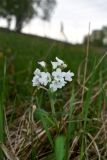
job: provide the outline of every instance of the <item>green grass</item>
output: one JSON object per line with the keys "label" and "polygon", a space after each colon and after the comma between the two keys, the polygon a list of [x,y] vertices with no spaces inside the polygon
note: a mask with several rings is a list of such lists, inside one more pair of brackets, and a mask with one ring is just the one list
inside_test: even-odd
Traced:
{"label": "green grass", "polygon": [[[75,45],[65,44],[55,41],[44,38],[30,36],[18,34],[12,32],[0,31],[0,54],[1,56],[0,61],[1,61],[3,56],[7,56],[7,68],[8,88],[9,92],[7,93],[12,93],[8,95],[10,99],[14,101],[14,97],[16,97],[16,102],[18,98],[22,102],[25,98],[29,100],[30,96],[32,92],[32,88],[31,84],[32,74],[34,69],[37,65],[37,61],[44,60],[45,58],[48,62],[52,60],[56,55],[60,58],[65,59],[64,60],[72,70],[77,75],[78,68],[85,58],[86,48],[86,46],[80,45]],[[89,70],[91,71],[93,67],[94,60],[98,61],[98,58],[102,57],[101,56],[101,54],[97,53],[98,51],[97,50],[99,49],[90,49],[90,56],[89,60],[88,65]],[[103,62],[103,63],[100,68],[105,68],[105,64],[103,64],[107,62]],[[75,76],[76,80],[77,76]]]}
{"label": "green grass", "polygon": [[[95,48],[90,46],[85,80],[84,82],[84,73],[86,61],[85,62],[86,54],[86,46],[82,45],[73,45],[59,42],[44,38],[32,36],[28,36],[23,34],[18,34],[14,32],[9,32],[0,30],[0,100],[0,128],[4,129],[4,115],[3,111],[5,106],[6,111],[5,113],[7,120],[6,124],[9,130],[8,135],[6,129],[6,139],[4,144],[6,149],[2,151],[8,156],[28,160],[67,160],[87,160],[85,159],[94,160],[107,160],[107,148],[106,137],[107,135],[105,126],[107,125],[106,117],[107,105],[106,86],[107,88],[107,58],[103,51],[106,49],[100,48]],[[32,80],[34,68],[38,67],[37,62],[41,60],[44,60],[48,62],[55,59],[56,56],[65,61],[69,69],[75,73],[75,77],[70,85],[68,85],[63,89],[57,92],[56,96],[48,95],[47,91],[39,90],[37,93],[32,86],[31,80]],[[4,133],[1,132],[0,137],[0,141],[4,143]],[[48,67],[49,71],[50,67]]]}
{"label": "green grass", "polygon": [[[0,84],[0,92],[1,90],[0,95],[0,144],[3,144],[5,141],[5,99],[6,87],[5,89],[6,85],[5,87],[6,72],[6,60],[4,60],[3,70],[2,75],[2,80]],[[4,156],[2,151],[0,148],[0,159],[3,159]]]}

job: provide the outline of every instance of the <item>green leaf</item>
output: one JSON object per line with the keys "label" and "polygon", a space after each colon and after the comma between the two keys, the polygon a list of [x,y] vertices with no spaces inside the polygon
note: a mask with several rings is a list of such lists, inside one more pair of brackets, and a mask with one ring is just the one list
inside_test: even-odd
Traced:
{"label": "green leaf", "polygon": [[55,145],[55,154],[56,160],[63,160],[65,155],[65,140],[64,136],[59,136],[56,138]]}

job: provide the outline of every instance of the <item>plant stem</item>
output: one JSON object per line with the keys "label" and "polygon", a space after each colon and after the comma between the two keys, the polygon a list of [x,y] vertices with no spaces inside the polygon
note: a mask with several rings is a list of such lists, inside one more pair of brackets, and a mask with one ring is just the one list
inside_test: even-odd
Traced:
{"label": "plant stem", "polygon": [[50,102],[51,102],[51,109],[53,117],[56,117],[55,107],[55,103],[53,99],[53,97]]}
{"label": "plant stem", "polygon": [[55,100],[54,93],[52,91],[48,90],[48,94],[50,102],[52,115],[55,117],[56,116],[55,107]]}
{"label": "plant stem", "polygon": [[58,129],[57,119],[56,118],[55,104],[55,93],[54,93],[50,91],[48,93],[50,101],[51,106],[51,110],[53,118]]}

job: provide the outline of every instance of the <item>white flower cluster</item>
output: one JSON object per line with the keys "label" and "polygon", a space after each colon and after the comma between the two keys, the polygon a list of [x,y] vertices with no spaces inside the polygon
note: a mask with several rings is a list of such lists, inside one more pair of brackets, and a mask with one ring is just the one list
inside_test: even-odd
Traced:
{"label": "white flower cluster", "polygon": [[[42,87],[40,86],[44,87],[47,86],[54,92],[58,90],[56,89],[60,89],[67,84],[67,82],[73,81],[72,80],[73,75],[74,77],[74,73],[69,71],[67,72],[63,72],[62,70],[68,66],[63,62],[63,61],[56,57],[56,61],[55,62],[51,62],[53,71],[52,71],[51,75],[49,72],[45,72],[39,71],[41,70],[37,68],[34,73],[34,76],[32,81],[33,85],[33,86]],[[46,64],[43,60],[42,62],[38,62],[38,64],[39,64],[44,68],[46,68]]]}

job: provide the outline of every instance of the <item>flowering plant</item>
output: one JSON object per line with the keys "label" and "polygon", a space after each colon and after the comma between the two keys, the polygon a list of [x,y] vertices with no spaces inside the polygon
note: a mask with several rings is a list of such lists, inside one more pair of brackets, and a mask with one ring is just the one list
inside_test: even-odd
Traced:
{"label": "flowering plant", "polygon": [[56,116],[56,113],[55,108],[56,98],[56,94],[55,94],[57,90],[62,88],[63,87],[68,83],[66,82],[71,82],[72,80],[73,75],[74,77],[74,73],[69,70],[68,71],[64,71],[64,70],[67,66],[62,60],[56,57],[54,62],[52,61],[51,60],[52,71],[50,72],[47,71],[47,66],[46,62],[42,61],[37,63],[42,67],[42,69],[41,71],[38,67],[34,72],[34,76],[32,80],[33,86],[39,88],[37,89],[42,88],[46,90],[47,90],[50,102],[51,109],[52,113],[52,121],[53,119],[55,123],[54,123],[58,130],[57,114]]}
{"label": "flowering plant", "polygon": [[[72,81],[72,76],[73,78],[74,74],[73,72],[70,72],[70,70],[66,72],[65,72],[62,70],[68,66],[62,61],[62,60],[57,57],[55,59],[57,60],[54,62],[51,61],[52,67],[52,73],[46,72],[48,71],[41,71],[41,70],[37,68],[34,72],[34,76],[32,80],[33,86],[35,86],[39,88],[45,88],[49,89],[53,92],[58,91],[56,90],[60,89],[66,85],[68,81],[69,82]],[[37,63],[40,65],[42,65],[40,66],[45,69],[44,70],[46,69],[46,62],[42,61]]]}

